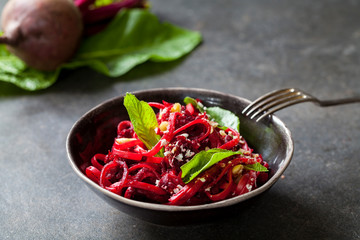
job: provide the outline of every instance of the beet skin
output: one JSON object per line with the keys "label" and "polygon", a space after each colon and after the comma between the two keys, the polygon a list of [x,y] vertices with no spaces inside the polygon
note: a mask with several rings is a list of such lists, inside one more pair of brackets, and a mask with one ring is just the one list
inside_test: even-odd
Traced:
{"label": "beet skin", "polygon": [[78,9],[71,0],[9,0],[5,6],[1,16],[1,27],[4,34],[0,38],[0,43],[7,44],[8,50],[21,59],[29,66],[42,71],[52,71],[71,58],[76,50],[82,35],[83,27],[81,15]]}

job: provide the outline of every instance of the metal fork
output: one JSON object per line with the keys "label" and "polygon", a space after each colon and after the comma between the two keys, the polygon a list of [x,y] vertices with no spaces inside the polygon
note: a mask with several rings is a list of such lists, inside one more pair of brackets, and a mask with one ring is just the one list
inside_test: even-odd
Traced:
{"label": "metal fork", "polygon": [[246,116],[250,117],[250,119],[255,119],[257,122],[269,115],[286,107],[300,103],[305,102],[312,102],[322,107],[332,106],[336,105],[353,103],[360,102],[360,97],[356,97],[340,99],[332,100],[320,100],[309,94],[301,90],[294,88],[285,88],[287,89],[276,90],[266,94],[260,97],[246,107],[242,112]]}

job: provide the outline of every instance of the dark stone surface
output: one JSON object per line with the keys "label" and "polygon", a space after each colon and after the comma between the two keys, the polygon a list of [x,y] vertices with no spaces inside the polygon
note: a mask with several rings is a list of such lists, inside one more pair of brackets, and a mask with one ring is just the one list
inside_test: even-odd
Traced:
{"label": "dark stone surface", "polygon": [[[360,191],[360,104],[326,108],[320,108],[310,103],[295,106],[277,113],[293,133],[295,148],[293,160],[283,178],[273,188],[247,209],[224,221],[183,227],[166,227],[149,224],[130,217],[111,207],[89,190],[73,172],[68,163],[65,147],[66,136],[74,122],[89,109],[103,101],[130,91],[160,87],[199,87],[217,90],[252,99],[271,90],[286,87],[298,87],[320,98],[335,98],[360,94],[360,2],[352,0],[313,1],[257,0],[253,1],[225,0],[212,1],[152,0],[152,11],[162,20],[202,32],[204,39],[203,44],[188,56],[178,61],[163,64],[147,63],[116,79],[110,79],[86,69],[63,72],[59,81],[49,89],[33,93],[25,92],[5,83],[0,83],[0,239],[266,239],[359,239]],[[6,1],[0,0],[0,7]]]}

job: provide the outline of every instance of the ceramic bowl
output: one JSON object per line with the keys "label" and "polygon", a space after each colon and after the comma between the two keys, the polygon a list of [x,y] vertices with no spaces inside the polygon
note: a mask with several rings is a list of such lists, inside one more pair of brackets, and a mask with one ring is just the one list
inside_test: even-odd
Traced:
{"label": "ceramic bowl", "polygon": [[84,171],[90,162],[91,157],[96,153],[105,153],[110,149],[116,134],[116,127],[119,122],[128,118],[127,112],[123,104],[124,96],[111,99],[95,107],[82,116],[74,125],[69,132],[66,145],[70,164],[74,171],[86,184],[93,191],[107,202],[121,211],[129,215],[155,224],[176,225],[205,221],[211,219],[220,218],[227,214],[240,214],[238,209],[247,204],[253,199],[268,190],[281,176],[291,161],[293,150],[293,143],[290,132],[281,120],[275,116],[271,116],[259,122],[255,122],[243,116],[241,112],[250,102],[249,100],[236,96],[206,89],[182,88],[163,88],[132,92],[138,99],[146,101],[155,101],[182,102],[186,96],[202,99],[205,106],[218,106],[233,112],[240,118],[240,132],[254,151],[260,153],[270,166],[270,178],[264,185],[248,193],[229,199],[214,203],[194,206],[173,206],[135,201],[117,195],[102,188],[84,175]]}

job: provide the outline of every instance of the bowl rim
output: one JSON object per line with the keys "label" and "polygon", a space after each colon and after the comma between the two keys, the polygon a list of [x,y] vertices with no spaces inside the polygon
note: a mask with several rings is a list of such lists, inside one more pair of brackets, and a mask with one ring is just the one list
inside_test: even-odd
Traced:
{"label": "bowl rim", "polygon": [[[237,204],[260,194],[269,189],[282,175],[290,163],[293,155],[294,147],[291,132],[279,118],[273,115],[271,121],[284,132],[285,140],[288,144],[286,151],[286,155],[275,174],[263,185],[247,193],[217,202],[199,205],[189,206],[178,206],[144,202],[139,201],[126,198],[111,192],[101,187],[90,179],[84,174],[81,171],[75,163],[71,153],[70,139],[75,130],[83,119],[90,115],[100,107],[106,105],[124,98],[126,93],[119,96],[111,98],[97,105],[89,110],[84,114],[74,123],[69,132],[66,139],[66,147],[68,159],[70,165],[77,175],[86,183],[94,189],[107,196],[126,205],[139,208],[158,211],[172,212],[187,211],[196,211],[203,210],[226,207]],[[225,93],[218,91],[201,88],[169,87],[171,88],[156,88],[134,91],[130,93],[135,94],[153,93],[162,91],[185,91],[200,92],[208,94],[212,94],[224,97],[236,99],[242,102],[250,103],[250,100],[231,94]]]}

